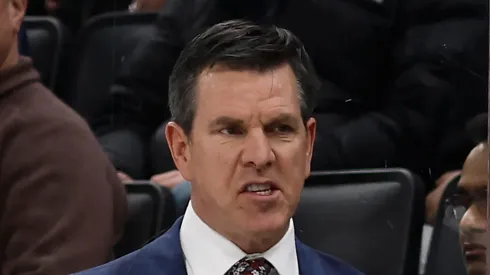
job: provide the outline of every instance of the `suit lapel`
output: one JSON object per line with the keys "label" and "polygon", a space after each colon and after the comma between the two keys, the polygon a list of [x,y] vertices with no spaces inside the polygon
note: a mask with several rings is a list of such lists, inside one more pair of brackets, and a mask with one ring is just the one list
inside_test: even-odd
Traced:
{"label": "suit lapel", "polygon": [[308,247],[302,243],[296,238],[296,248],[300,275],[312,275],[329,274],[325,272],[325,268],[322,263],[323,263],[316,252],[316,251]]}

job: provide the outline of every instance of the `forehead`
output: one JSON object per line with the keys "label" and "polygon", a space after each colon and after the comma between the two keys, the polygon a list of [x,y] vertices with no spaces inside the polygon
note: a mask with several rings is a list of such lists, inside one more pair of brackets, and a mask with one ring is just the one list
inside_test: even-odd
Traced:
{"label": "forehead", "polygon": [[488,164],[489,156],[488,145],[482,143],[477,146],[471,151],[466,160],[463,167],[459,184],[460,187],[469,190],[477,188],[486,188],[488,184],[489,175],[488,170]]}
{"label": "forehead", "polygon": [[264,71],[246,70],[232,70],[222,66],[216,66],[201,73],[197,82],[197,104],[198,112],[203,113],[215,113],[230,112],[235,114],[271,111],[277,109],[300,115],[299,106],[299,92],[296,79],[294,73],[288,64],[284,64],[274,69]]}

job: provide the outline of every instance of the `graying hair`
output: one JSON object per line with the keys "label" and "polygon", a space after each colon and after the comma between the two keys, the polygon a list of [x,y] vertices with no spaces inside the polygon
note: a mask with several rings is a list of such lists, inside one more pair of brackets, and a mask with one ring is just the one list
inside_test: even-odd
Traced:
{"label": "graying hair", "polygon": [[297,79],[298,93],[302,118],[305,123],[312,115],[315,106],[315,96],[320,84],[311,61],[299,39],[287,30],[273,26],[261,26],[244,20],[233,20],[214,25],[194,38],[182,51],[174,67],[169,80],[169,106],[173,121],[180,125],[188,136],[191,132],[197,105],[196,86],[198,78],[202,71],[217,64],[222,65],[233,70],[255,70],[262,72],[276,68],[281,65],[286,63],[290,65]]}

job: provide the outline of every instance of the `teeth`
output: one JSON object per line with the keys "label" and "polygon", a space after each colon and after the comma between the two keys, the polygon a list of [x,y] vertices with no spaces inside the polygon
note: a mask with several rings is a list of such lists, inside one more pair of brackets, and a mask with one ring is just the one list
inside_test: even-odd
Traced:
{"label": "teeth", "polygon": [[272,192],[272,190],[268,189],[270,190],[256,192],[256,194],[261,195],[265,195],[263,196],[270,195]]}
{"label": "teeth", "polygon": [[247,186],[247,191],[252,192],[259,192],[257,193],[270,192],[271,190],[271,186],[268,184],[252,184]]}

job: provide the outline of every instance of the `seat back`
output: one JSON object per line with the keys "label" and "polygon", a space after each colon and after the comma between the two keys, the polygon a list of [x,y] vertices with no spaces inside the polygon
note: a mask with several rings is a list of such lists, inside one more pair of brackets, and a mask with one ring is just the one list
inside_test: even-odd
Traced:
{"label": "seat back", "polygon": [[[162,221],[166,215],[165,210],[173,201],[168,192],[163,192],[162,187],[145,181],[141,181],[127,184],[125,184],[128,202],[128,220],[126,224],[123,237],[116,246],[114,250],[116,258],[123,256],[136,250],[142,247],[154,237],[158,235],[162,229]],[[175,211],[169,215],[175,215]]]}
{"label": "seat back", "polygon": [[110,87],[118,72],[121,64],[124,60],[136,47],[141,38],[147,36],[154,35],[153,31],[152,24],[156,18],[156,14],[148,13],[139,13],[116,12],[105,14],[90,19],[82,29],[79,37],[77,55],[73,67],[75,73],[70,79],[68,85],[63,85],[67,91],[73,91],[69,104],[85,118],[90,121],[95,115],[99,114],[108,98]]}
{"label": "seat back", "polygon": [[306,183],[295,217],[295,226],[296,234],[300,240],[314,248],[335,256],[352,265],[367,275],[410,275],[417,274],[419,261],[421,234],[424,220],[424,195],[422,183],[408,171],[401,169],[384,169],[382,170],[366,170],[313,173]]}
{"label": "seat back", "polygon": [[55,90],[61,54],[62,50],[67,38],[67,31],[60,21],[54,17],[44,16],[25,16],[23,25],[27,33],[27,39],[29,46],[29,54],[33,61],[34,65],[39,72],[43,83],[51,90]]}
{"label": "seat back", "polygon": [[449,221],[445,220],[445,202],[450,196],[456,192],[459,180],[459,176],[449,183],[444,191],[439,207],[433,232],[427,261],[425,275],[444,275],[448,274],[455,275],[466,275],[467,273],[464,262],[464,257],[459,242],[459,233],[456,224],[449,224]]}
{"label": "seat back", "polygon": [[81,11],[81,18],[82,22],[85,22],[91,18],[91,17],[106,13],[118,11],[128,11],[129,5],[134,1],[130,0],[106,1],[88,0],[84,0],[82,4]]}
{"label": "seat back", "polygon": [[165,135],[165,130],[167,122],[165,122],[157,128],[157,130],[154,134],[150,146],[150,156],[151,172],[154,174],[158,174],[172,170],[177,169],[173,160],[168,143],[167,143]]}

